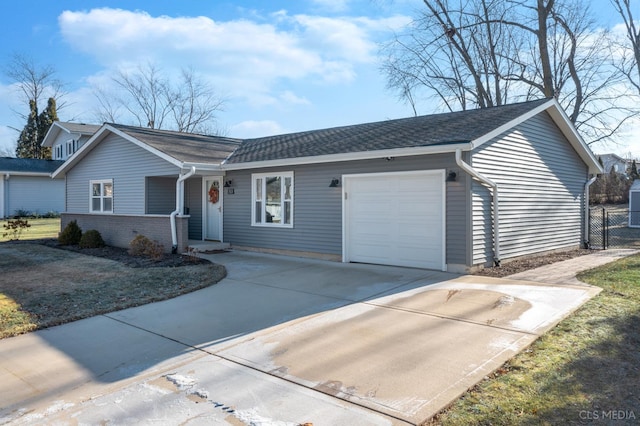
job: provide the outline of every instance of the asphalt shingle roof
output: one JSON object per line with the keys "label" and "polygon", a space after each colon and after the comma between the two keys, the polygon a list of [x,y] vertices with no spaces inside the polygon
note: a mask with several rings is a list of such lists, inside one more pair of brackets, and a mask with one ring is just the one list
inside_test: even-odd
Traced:
{"label": "asphalt shingle roof", "polygon": [[325,155],[405,148],[442,145],[474,141],[512,120],[549,101],[549,99],[538,100],[496,107],[399,119],[280,135],[245,140],[226,161],[228,164],[285,159]]}
{"label": "asphalt shingle roof", "polygon": [[6,157],[0,157],[0,172],[42,173],[51,173],[54,171],[64,163],[64,161],[58,160],[29,159]]}
{"label": "asphalt shingle roof", "polygon": [[58,122],[59,125],[67,130],[72,133],[77,133],[90,135],[94,133],[101,128],[101,125],[90,124],[70,122]]}
{"label": "asphalt shingle roof", "polygon": [[207,164],[223,162],[243,141],[238,139],[216,136],[211,136],[179,132],[113,124],[109,123],[109,125],[181,162],[203,163]]}

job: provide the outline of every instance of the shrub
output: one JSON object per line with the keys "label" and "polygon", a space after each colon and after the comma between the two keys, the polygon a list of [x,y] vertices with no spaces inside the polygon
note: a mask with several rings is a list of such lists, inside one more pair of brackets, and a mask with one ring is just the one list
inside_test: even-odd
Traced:
{"label": "shrub", "polygon": [[6,238],[8,235],[10,240],[19,240],[20,237],[23,231],[31,226],[26,219],[15,219],[13,220],[8,220],[3,226],[6,231],[1,235]]}
{"label": "shrub", "polygon": [[62,232],[59,235],[58,240],[60,244],[65,245],[72,245],[79,244],[82,236],[82,232],[80,228],[75,220],[69,222]]}
{"label": "shrub", "polygon": [[33,216],[31,212],[27,210],[23,209],[16,209],[13,216],[15,219],[22,218],[31,217]]}
{"label": "shrub", "polygon": [[151,258],[157,260],[161,259],[164,255],[164,246],[158,242],[150,240],[149,238],[143,235],[137,235],[130,243],[129,254],[133,256],[142,256]]}
{"label": "shrub", "polygon": [[95,248],[104,247],[105,245],[104,241],[99,231],[92,229],[82,234],[82,236],[79,242],[79,246],[82,248]]}

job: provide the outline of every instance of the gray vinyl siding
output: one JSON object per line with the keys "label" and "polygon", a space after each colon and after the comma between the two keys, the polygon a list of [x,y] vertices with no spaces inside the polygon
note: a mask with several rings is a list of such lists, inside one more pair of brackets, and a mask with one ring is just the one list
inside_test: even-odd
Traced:
{"label": "gray vinyl siding", "polygon": [[158,177],[148,177],[146,180],[146,199],[146,214],[156,214],[167,215],[174,211],[176,207],[175,201],[176,195],[176,178]]}
{"label": "gray vinyl siding", "polygon": [[[389,161],[383,158],[371,160],[294,166],[290,167],[234,171],[228,171],[225,179],[233,179],[234,194],[224,194],[224,240],[234,245],[339,255],[342,253],[342,188],[329,188],[332,178],[338,178],[342,182],[342,175],[349,174],[395,172],[400,171],[446,169],[456,168],[454,156],[450,154],[413,157],[399,157]],[[294,228],[275,228],[251,226],[251,173],[271,173],[293,171],[294,175]],[[465,178],[458,173],[459,181],[447,184],[446,212],[447,216],[447,263],[466,264],[467,199],[465,189]]]}
{"label": "gray vinyl siding", "polygon": [[[583,195],[585,182],[587,178],[587,167],[545,112],[536,116],[503,135],[475,150],[472,155],[472,166],[479,172],[494,181],[499,186],[499,207],[501,260],[571,246],[578,246],[582,240]],[[473,264],[485,264],[493,260],[492,198],[490,190],[474,180],[472,187]]]}
{"label": "gray vinyl siding", "polygon": [[33,214],[44,214],[50,212],[54,212],[61,213],[64,209],[64,180],[54,180],[47,176],[27,176],[11,175],[5,182],[5,192],[4,196],[6,201],[5,211],[5,216],[14,216],[19,209]]}
{"label": "gray vinyl siding", "polygon": [[168,176],[177,178],[179,171],[177,167],[130,142],[116,135],[110,135],[100,143],[66,174],[66,185],[67,200],[66,211],[70,213],[89,213],[89,184],[91,180],[113,179],[113,202],[114,214],[145,214],[146,203],[145,186],[147,176]]}
{"label": "gray vinyl siding", "polygon": [[188,239],[202,240],[203,235],[202,224],[203,220],[202,206],[203,208],[202,179],[201,175],[188,179],[185,183],[185,213],[190,215],[188,231]]}

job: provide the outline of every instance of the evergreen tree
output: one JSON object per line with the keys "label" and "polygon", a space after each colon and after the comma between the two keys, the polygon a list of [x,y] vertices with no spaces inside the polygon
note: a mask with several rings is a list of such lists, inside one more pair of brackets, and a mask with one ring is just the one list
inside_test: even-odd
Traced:
{"label": "evergreen tree", "polygon": [[46,147],[42,147],[43,140],[47,132],[54,121],[58,120],[56,108],[56,102],[54,98],[49,98],[46,109],[42,113],[38,114],[38,108],[36,102],[33,100],[29,102],[30,108],[30,113],[27,120],[27,123],[20,134],[17,142],[16,155],[19,158],[51,159],[51,149]]}
{"label": "evergreen tree", "polygon": [[57,115],[56,102],[55,98],[49,98],[48,101],[47,106],[44,111],[40,114],[38,122],[39,127],[38,134],[38,141],[39,155],[37,158],[51,159],[52,157],[50,147],[43,147],[42,144],[47,133],[53,123],[54,122],[59,120]]}
{"label": "evergreen tree", "polygon": [[29,103],[30,108],[30,112],[27,118],[27,123],[21,132],[17,142],[16,155],[19,158],[34,158],[34,143],[37,139],[38,128],[37,124],[38,116],[38,109],[35,101],[31,100]]}

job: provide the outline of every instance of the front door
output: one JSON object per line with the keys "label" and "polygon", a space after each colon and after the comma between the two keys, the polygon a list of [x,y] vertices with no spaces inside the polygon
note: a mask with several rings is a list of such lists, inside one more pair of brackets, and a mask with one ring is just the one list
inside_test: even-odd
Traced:
{"label": "front door", "polygon": [[204,240],[222,241],[222,226],[223,208],[222,197],[223,193],[222,182],[222,177],[205,177],[203,186],[204,192],[204,210],[205,214],[203,220],[204,236]]}

